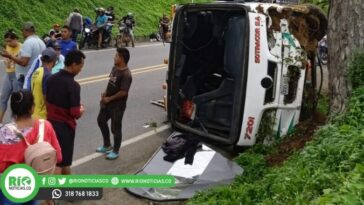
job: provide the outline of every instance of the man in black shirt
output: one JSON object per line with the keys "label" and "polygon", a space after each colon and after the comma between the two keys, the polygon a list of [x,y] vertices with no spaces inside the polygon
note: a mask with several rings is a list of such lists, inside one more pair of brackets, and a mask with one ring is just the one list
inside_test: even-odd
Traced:
{"label": "man in black shirt", "polygon": [[46,84],[47,87],[46,92],[46,98],[47,118],[51,123],[56,133],[62,152],[62,162],[57,165],[56,174],[60,174],[67,175],[71,174],[71,168],[73,156],[76,125],[76,120],[80,118],[84,112],[84,108],[81,103],[80,90],[80,85],[73,79],[83,69],[85,56],[81,51],[73,50],[68,52],[65,58],[65,68],[60,70],[61,71],[49,77]]}
{"label": "man in black shirt", "polygon": [[111,6],[106,10],[105,14],[108,18],[108,23],[109,23],[113,24],[115,19],[115,17],[114,10],[112,6]]}
{"label": "man in black shirt", "polygon": [[[125,48],[118,48],[114,58],[114,66],[109,76],[109,81],[106,90],[101,95],[100,107],[100,111],[97,119],[101,132],[103,136],[103,146],[96,149],[96,152],[107,153],[106,158],[112,160],[118,158],[122,139],[122,122],[123,116],[126,106],[128,95],[129,90],[132,80],[131,73],[127,65],[130,57],[129,51]],[[110,118],[111,120],[111,131],[114,136],[114,145],[112,148],[110,141],[110,135],[109,128],[107,123]]]}

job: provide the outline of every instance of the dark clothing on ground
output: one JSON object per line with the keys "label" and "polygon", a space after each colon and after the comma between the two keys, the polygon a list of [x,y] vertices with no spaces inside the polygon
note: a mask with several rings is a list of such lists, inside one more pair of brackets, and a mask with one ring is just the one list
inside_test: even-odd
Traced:
{"label": "dark clothing on ground", "polygon": [[182,134],[180,135],[176,135],[173,133],[162,146],[163,151],[167,154],[167,155],[163,157],[163,159],[169,162],[175,162],[175,161],[180,159],[185,158],[185,159],[184,163],[192,165],[194,160],[194,157],[198,149],[202,148],[201,147],[200,141],[195,137],[191,135]]}
{"label": "dark clothing on ground", "polygon": [[[102,135],[103,135],[104,147],[108,147],[111,146],[109,128],[107,123],[110,118],[111,120],[111,131],[114,136],[114,145],[113,152],[118,153],[121,145],[122,137],[122,122],[123,116],[126,106],[128,95],[127,95],[121,99],[111,102],[106,105],[100,103],[100,111],[97,119]],[[123,70],[120,70],[114,67],[111,72],[109,76],[109,82],[105,94],[107,98],[114,95],[120,91],[128,92],[132,81],[131,71],[127,68]]]}

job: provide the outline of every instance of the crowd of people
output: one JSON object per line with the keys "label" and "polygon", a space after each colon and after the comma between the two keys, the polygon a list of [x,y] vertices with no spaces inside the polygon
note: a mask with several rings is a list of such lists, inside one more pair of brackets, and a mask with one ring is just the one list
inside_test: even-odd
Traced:
{"label": "crowd of people", "polygon": [[[12,164],[25,163],[24,153],[29,145],[38,143],[40,125],[45,119],[44,128],[44,141],[49,143],[55,151],[56,157],[53,174],[71,174],[71,169],[75,138],[76,120],[80,119],[85,111],[80,95],[80,86],[74,79],[81,71],[84,66],[86,55],[78,49],[76,40],[81,28],[79,26],[83,19],[79,12],[76,8],[67,20],[68,24],[63,26],[55,24],[49,32],[50,36],[49,42],[45,43],[36,33],[36,28],[32,22],[25,22],[21,29],[24,39],[23,43],[19,42],[17,34],[12,30],[7,31],[4,35],[6,46],[1,52],[4,62],[6,75],[1,86],[0,109],[0,174]],[[100,99],[100,110],[97,120],[102,136],[103,145],[96,148],[96,152],[106,153],[106,159],[113,160],[118,158],[122,139],[122,120],[125,109],[132,78],[128,65],[130,57],[128,48],[117,48],[114,58],[114,65],[111,70],[109,82]],[[12,115],[12,121],[8,123],[3,122],[9,99]],[[13,204],[3,196],[0,191],[0,204]],[[114,137],[114,145],[110,141],[110,131],[107,123],[111,118],[111,132]],[[105,20],[100,12],[96,22],[102,25]],[[27,204],[35,204],[32,201]],[[47,201],[50,205],[53,202]],[[19,134],[24,137],[19,138]]]}
{"label": "crowd of people", "polygon": [[[81,71],[84,66],[86,55],[78,49],[77,39],[87,24],[95,26],[98,37],[98,47],[100,48],[103,40],[110,31],[115,22],[113,7],[106,9],[100,8],[96,9],[96,17],[94,23],[89,17],[83,18],[79,9],[75,9],[71,12],[64,25],[54,24],[47,34],[41,38],[37,35],[35,25],[29,21],[24,23],[21,30],[25,42],[19,42],[19,37],[12,28],[4,34],[6,48],[1,51],[5,67],[5,75],[1,86],[0,107],[0,174],[12,164],[25,163],[25,152],[30,145],[39,143],[40,133],[44,133],[43,141],[49,143],[54,150],[55,155],[54,169],[49,173],[66,175],[71,174],[71,168],[75,143],[76,120],[82,117],[85,109],[81,101],[80,86],[74,79]],[[100,110],[97,118],[97,122],[101,132],[103,144],[96,148],[96,152],[105,153],[106,159],[113,160],[118,158],[122,140],[122,121],[127,102],[129,89],[132,82],[132,76],[128,64],[130,57],[127,47],[116,48],[113,67],[111,70],[107,87],[101,94],[100,101]],[[119,21],[129,27],[134,48],[134,38],[133,29],[136,24],[132,13],[127,14]],[[169,19],[164,14],[160,21],[160,26],[164,32],[168,30]],[[9,100],[12,116],[11,122],[3,123]],[[13,204],[3,196],[0,191],[0,204]],[[114,137],[112,145],[110,138],[110,131]],[[110,130],[108,125],[108,120],[112,120]],[[52,201],[45,201],[44,204],[52,204]],[[35,200],[26,204],[36,204]]]}
{"label": "crowd of people", "polygon": [[[76,44],[79,40],[79,35],[82,34],[83,38],[85,37],[84,32],[86,28],[92,28],[92,33],[97,39],[97,45],[96,49],[102,48],[104,47],[103,42],[108,42],[109,44],[112,37],[112,29],[115,23],[123,24],[127,25],[130,30],[130,35],[132,36],[133,46],[134,44],[134,39],[133,28],[135,25],[134,15],[130,12],[126,15],[121,18],[119,22],[116,22],[116,18],[114,12],[114,8],[111,6],[106,9],[101,7],[95,9],[95,17],[94,21],[89,17],[83,17],[78,8],[74,9],[69,15],[65,22],[65,26],[61,27],[58,23],[54,24],[52,29],[50,29],[48,33],[42,36],[42,38],[48,46],[55,42],[62,40],[66,41],[70,39]],[[65,39],[61,32],[66,27],[70,31],[71,36]]]}

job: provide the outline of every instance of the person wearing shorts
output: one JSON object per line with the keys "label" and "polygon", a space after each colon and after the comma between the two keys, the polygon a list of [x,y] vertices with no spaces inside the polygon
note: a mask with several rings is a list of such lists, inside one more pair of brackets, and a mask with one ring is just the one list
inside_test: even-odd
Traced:
{"label": "person wearing shorts", "polygon": [[73,78],[81,71],[84,64],[85,55],[80,50],[73,50],[68,52],[65,58],[65,68],[48,78],[46,85],[47,86],[46,95],[47,118],[51,123],[55,131],[62,150],[62,155],[63,157],[62,162],[57,164],[56,174],[62,174],[67,175],[71,174],[71,168],[73,155],[76,124],[76,119],[80,118],[84,112],[84,108],[80,100],[80,85]]}

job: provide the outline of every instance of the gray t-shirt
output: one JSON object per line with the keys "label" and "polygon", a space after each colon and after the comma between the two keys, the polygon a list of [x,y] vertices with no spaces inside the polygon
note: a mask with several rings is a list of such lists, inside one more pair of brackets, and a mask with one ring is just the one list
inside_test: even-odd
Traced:
{"label": "gray t-shirt", "polygon": [[82,15],[78,13],[74,12],[72,13],[71,14],[69,18],[69,27],[73,30],[78,30],[76,31],[81,32],[82,28],[83,21],[82,19]]}
{"label": "gray t-shirt", "polygon": [[28,63],[28,65],[24,66],[16,65],[16,76],[19,77],[19,75],[26,75],[33,62],[42,52],[46,47],[43,41],[36,35],[31,35],[26,38],[20,51],[19,56],[22,57],[29,57],[30,59]]}

